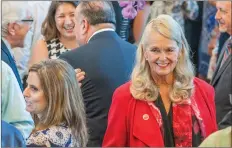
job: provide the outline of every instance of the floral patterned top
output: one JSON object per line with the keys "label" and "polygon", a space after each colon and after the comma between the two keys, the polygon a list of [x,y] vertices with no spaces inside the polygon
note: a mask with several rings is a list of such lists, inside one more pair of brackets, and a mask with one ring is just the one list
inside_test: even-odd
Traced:
{"label": "floral patterned top", "polygon": [[78,147],[79,145],[73,137],[71,133],[71,129],[63,124],[59,124],[61,125],[53,126],[44,130],[41,130],[31,134],[27,140],[26,143],[27,147]]}

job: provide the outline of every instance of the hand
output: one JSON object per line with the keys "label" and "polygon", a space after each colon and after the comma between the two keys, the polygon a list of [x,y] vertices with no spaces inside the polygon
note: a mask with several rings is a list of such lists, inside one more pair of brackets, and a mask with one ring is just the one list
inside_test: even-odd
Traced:
{"label": "hand", "polygon": [[212,55],[212,51],[216,48],[217,44],[217,38],[214,38],[214,37],[210,39],[208,46],[208,53],[211,57]]}
{"label": "hand", "polygon": [[78,68],[79,69],[75,69],[76,74],[76,78],[80,87],[81,87],[82,83],[79,82],[82,81],[85,77],[85,72],[84,71],[80,71],[82,70]]}

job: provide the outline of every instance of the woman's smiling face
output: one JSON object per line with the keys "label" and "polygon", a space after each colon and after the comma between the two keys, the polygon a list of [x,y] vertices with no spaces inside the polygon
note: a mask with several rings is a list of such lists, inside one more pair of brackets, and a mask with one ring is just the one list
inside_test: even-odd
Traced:
{"label": "woman's smiling face", "polygon": [[58,7],[55,14],[55,18],[56,26],[59,32],[60,32],[60,36],[66,38],[75,38],[74,28],[75,26],[74,18],[75,8],[72,4],[63,2],[65,3],[63,3],[60,5]]}
{"label": "woman's smiling face", "polygon": [[180,51],[180,49],[178,46],[176,41],[169,39],[165,37],[159,33],[155,31],[151,31],[149,37],[151,38],[147,38],[146,44],[144,47],[144,54],[145,58],[149,64],[152,76],[154,74],[160,76],[166,76],[172,74],[176,66],[178,60],[178,56]]}

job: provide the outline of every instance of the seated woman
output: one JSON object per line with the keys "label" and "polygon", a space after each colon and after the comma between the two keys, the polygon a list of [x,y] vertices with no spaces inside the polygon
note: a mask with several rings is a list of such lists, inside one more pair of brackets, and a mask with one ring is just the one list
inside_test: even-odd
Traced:
{"label": "seated woman", "polygon": [[210,134],[217,130],[215,113],[214,94],[214,89],[207,83],[199,79],[194,77],[194,69],[189,56],[189,48],[181,27],[171,16],[165,15],[160,15],[155,19],[151,20],[146,27],[141,41],[137,51],[137,57],[135,66],[132,73],[131,81],[117,88],[114,93],[110,110],[108,116],[108,125],[103,142],[103,146],[136,146],[175,147],[179,146],[186,147],[197,146]]}
{"label": "seated woman", "polygon": [[74,29],[75,25],[74,20],[74,16],[76,5],[77,4],[73,1],[53,1],[50,6],[48,12],[48,13],[42,25],[42,31],[43,39],[38,40],[32,52],[32,54],[31,58],[29,62],[29,67],[34,64],[45,59],[57,59],[60,55],[61,54],[67,51],[78,47],[78,45],[75,38],[75,34]]}
{"label": "seated woman", "polygon": [[87,137],[88,137],[86,125],[86,119],[83,101],[82,94],[77,82],[76,78],[76,74],[73,68],[69,64],[64,61],[56,59],[57,60],[51,60],[43,61],[37,64],[35,64],[29,69],[29,73],[27,81],[28,85],[24,92],[26,103],[26,110],[32,114],[35,123],[35,127],[31,134],[27,140],[26,145],[36,147],[36,146],[57,147],[85,147],[87,143]]}

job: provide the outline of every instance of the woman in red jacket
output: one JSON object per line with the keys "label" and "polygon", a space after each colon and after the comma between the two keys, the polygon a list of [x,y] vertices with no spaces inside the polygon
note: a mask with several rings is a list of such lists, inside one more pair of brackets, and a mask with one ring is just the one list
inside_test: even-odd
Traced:
{"label": "woman in red jacket", "polygon": [[172,147],[181,146],[186,147],[197,146],[210,134],[217,130],[215,114],[214,91],[210,85],[203,81],[194,77],[194,69],[189,57],[189,47],[180,25],[171,17],[167,15],[160,15],[155,19],[151,20],[145,29],[141,42],[137,50],[137,55],[136,64],[132,74],[131,81],[119,87],[114,93],[112,103],[108,117],[108,125],[103,142],[103,146],[159,146]]}

